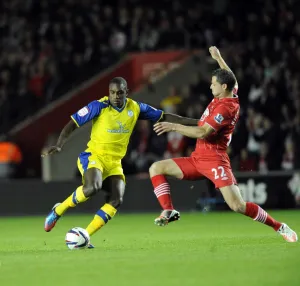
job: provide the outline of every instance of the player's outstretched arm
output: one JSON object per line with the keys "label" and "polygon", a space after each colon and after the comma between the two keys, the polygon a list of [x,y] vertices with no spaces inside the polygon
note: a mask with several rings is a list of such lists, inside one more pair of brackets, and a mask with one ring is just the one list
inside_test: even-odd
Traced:
{"label": "player's outstretched arm", "polygon": [[97,116],[99,116],[101,112],[102,108],[106,107],[107,104],[102,101],[95,100],[91,102],[86,106],[82,108],[71,116],[71,119],[63,129],[60,135],[56,145],[54,146],[49,147],[46,151],[42,153],[42,157],[56,153],[61,152],[62,148],[67,141],[72,132],[78,127],[82,126]]}
{"label": "player's outstretched arm", "polygon": [[57,142],[55,146],[51,146],[46,149],[42,154],[41,156],[43,157],[49,155],[60,152],[62,149],[62,148],[67,141],[72,132],[77,128],[77,127],[76,123],[72,120],[70,120],[65,126],[61,132]]}
{"label": "player's outstretched arm", "polygon": [[197,126],[198,124],[199,119],[196,119],[184,117],[174,114],[169,113],[165,113],[161,119],[160,122],[165,122],[176,123],[189,126]]}
{"label": "player's outstretched arm", "polygon": [[[234,74],[230,68],[222,57],[222,56],[218,48],[214,46],[211,46],[209,49],[209,51],[211,55],[212,58],[217,61],[221,69],[224,69],[229,71],[233,73]],[[236,86],[237,84],[237,79],[236,81]]]}
{"label": "player's outstretched arm", "polygon": [[215,131],[210,125],[206,123],[202,126],[196,126],[198,127],[191,126],[187,126],[179,124],[172,123],[166,122],[159,122],[154,125],[154,131],[158,134],[156,135],[160,135],[167,132],[171,132],[172,131],[177,132],[185,136],[192,138],[196,138],[203,139],[205,138],[213,132]]}
{"label": "player's outstretched arm", "polygon": [[174,114],[169,113],[165,113],[161,110],[156,109],[149,105],[141,102],[138,102],[138,103],[140,107],[140,112],[139,119],[144,120],[150,120],[153,122],[164,122],[177,123],[189,126],[197,126],[198,124],[199,119],[195,119],[184,117]]}

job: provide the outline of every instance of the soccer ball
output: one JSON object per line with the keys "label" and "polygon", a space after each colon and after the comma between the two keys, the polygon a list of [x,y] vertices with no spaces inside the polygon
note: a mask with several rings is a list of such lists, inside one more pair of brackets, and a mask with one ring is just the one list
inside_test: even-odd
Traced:
{"label": "soccer ball", "polygon": [[87,247],[90,242],[90,237],[86,230],[82,228],[78,227],[75,227],[68,231],[65,238],[66,245],[67,245],[69,249],[83,249]]}

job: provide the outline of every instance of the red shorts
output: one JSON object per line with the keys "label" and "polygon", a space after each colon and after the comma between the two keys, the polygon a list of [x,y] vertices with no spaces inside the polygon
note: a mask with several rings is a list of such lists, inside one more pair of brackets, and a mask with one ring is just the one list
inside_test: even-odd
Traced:
{"label": "red shorts", "polygon": [[205,177],[214,183],[216,188],[219,188],[232,185],[237,183],[237,182],[232,172],[230,161],[227,155],[221,156],[214,156],[209,158],[195,157],[187,157],[175,158],[171,159],[179,166],[184,175],[183,179],[188,180],[195,180],[200,179]]}

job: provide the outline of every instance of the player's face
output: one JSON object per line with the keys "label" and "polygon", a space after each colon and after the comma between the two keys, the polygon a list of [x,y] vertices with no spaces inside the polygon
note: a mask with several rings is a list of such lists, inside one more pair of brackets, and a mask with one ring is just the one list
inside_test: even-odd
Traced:
{"label": "player's face", "polygon": [[127,87],[122,84],[120,84],[122,85],[113,83],[109,85],[109,100],[112,105],[116,107],[120,108],[124,105],[128,92]]}
{"label": "player's face", "polygon": [[226,91],[226,85],[222,85],[217,81],[217,77],[213,75],[210,88],[212,91],[213,96],[215,97],[219,97],[222,93]]}

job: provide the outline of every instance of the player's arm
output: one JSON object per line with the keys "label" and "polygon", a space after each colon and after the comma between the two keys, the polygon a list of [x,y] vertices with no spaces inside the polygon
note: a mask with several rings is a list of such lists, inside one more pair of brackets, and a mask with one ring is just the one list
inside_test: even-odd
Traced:
{"label": "player's arm", "polygon": [[159,135],[163,134],[163,133],[172,131],[177,132],[185,136],[192,138],[196,138],[203,139],[210,135],[211,133],[215,131],[211,126],[205,123],[203,126],[187,126],[180,124],[165,122],[159,122],[154,125],[154,131]]}
{"label": "player's arm", "polygon": [[73,120],[70,120],[65,126],[62,130],[60,134],[57,142],[55,146],[51,146],[44,151],[41,156],[43,157],[49,155],[60,152],[62,149],[62,148],[68,139],[71,134],[77,127],[77,126]]}
{"label": "player's arm", "polygon": [[149,120],[153,122],[161,122],[165,121],[173,123],[178,123],[183,125],[187,125],[196,126],[199,120],[190,118],[182,117],[178,115],[168,113],[164,113],[162,110],[156,109],[151,106],[147,104],[138,102],[138,103],[140,107],[140,112],[139,119]]}
{"label": "player's arm", "polygon": [[95,117],[99,115],[101,111],[105,104],[102,102],[97,101],[93,101],[78,111],[71,116],[71,120],[67,123],[61,132],[57,142],[55,146],[52,146],[48,148],[42,153],[42,157],[56,153],[60,152],[74,130],[82,126],[86,123],[93,119]]}
{"label": "player's arm", "polygon": [[137,102],[139,105],[140,109],[140,113],[138,119],[141,120],[149,120],[153,122],[157,122],[161,120],[163,118],[164,114],[165,113],[161,110],[155,108],[147,104],[139,102]]}
{"label": "player's arm", "polygon": [[[223,58],[220,52],[217,47],[213,46],[209,48],[209,52],[210,52],[212,58],[217,61],[221,69],[224,69],[230,71],[234,75],[233,71],[232,71]],[[238,88],[238,84],[236,79],[236,84],[235,88],[237,89]]]}
{"label": "player's arm", "polygon": [[70,120],[65,126],[61,132],[56,145],[57,146],[61,148],[62,148],[71,134],[76,128],[77,130],[77,126],[73,120]]}
{"label": "player's arm", "polygon": [[184,126],[184,125],[165,122],[159,122],[154,125],[154,131],[159,135],[163,134],[163,133],[172,131],[177,132],[187,137],[204,139],[212,133],[219,131],[223,127],[229,124],[232,120],[232,115],[227,106],[225,105],[220,105],[215,109],[213,113],[206,117],[204,124],[201,126],[194,127],[190,126]]}
{"label": "player's arm", "polygon": [[184,117],[174,114],[168,113],[164,113],[161,119],[160,118],[160,122],[167,122],[180,124],[190,126],[197,126],[199,121],[199,119],[196,119]]}

